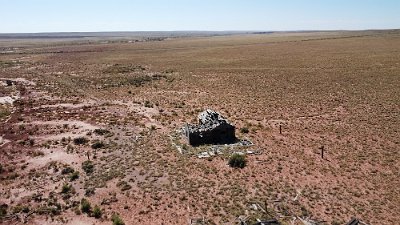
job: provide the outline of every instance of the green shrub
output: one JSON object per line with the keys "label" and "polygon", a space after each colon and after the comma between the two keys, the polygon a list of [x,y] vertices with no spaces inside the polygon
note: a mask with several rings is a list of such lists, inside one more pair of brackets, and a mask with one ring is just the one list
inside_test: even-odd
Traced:
{"label": "green shrub", "polygon": [[12,209],[12,213],[15,214],[22,212],[25,213],[29,213],[30,210],[29,207],[30,206],[24,205],[19,204],[17,205]]}
{"label": "green shrub", "polygon": [[82,169],[88,174],[92,173],[94,170],[94,166],[92,161],[86,160],[88,161],[84,161],[82,164]]}
{"label": "green shrub", "polygon": [[73,172],[70,176],[70,181],[73,181],[78,179],[79,177],[79,173],[80,172],[77,171]]}
{"label": "green shrub", "polygon": [[245,127],[242,127],[240,130],[241,133],[249,133],[249,128]]}
{"label": "green shrub", "polygon": [[91,206],[90,202],[87,199],[83,198],[81,201],[81,210],[83,213],[87,213],[87,214],[91,212],[92,209]]}
{"label": "green shrub", "polygon": [[93,216],[98,219],[102,217],[102,212],[99,206],[96,205],[93,210]]}
{"label": "green shrub", "polygon": [[97,141],[90,146],[94,149],[96,149],[102,148],[106,145],[104,143],[100,141]]}
{"label": "green shrub", "polygon": [[83,145],[87,143],[89,141],[84,137],[77,137],[76,139],[75,137],[73,141],[75,145]]}
{"label": "green shrub", "polygon": [[113,223],[113,225],[125,225],[125,224],[118,214],[113,214],[111,219]]}
{"label": "green shrub", "polygon": [[5,106],[0,105],[0,119],[6,118],[7,117],[11,114],[11,110],[10,110]]}
{"label": "green shrub", "polygon": [[69,174],[74,172],[74,169],[72,167],[68,166],[64,168],[63,169],[61,172],[61,174],[66,175],[64,174]]}
{"label": "green shrub", "polygon": [[244,155],[238,154],[234,154],[230,157],[229,161],[229,165],[232,167],[237,168],[244,168],[246,165],[247,161]]}
{"label": "green shrub", "polygon": [[95,129],[94,132],[95,134],[100,135],[104,135],[110,133],[110,131],[103,129]]}
{"label": "green shrub", "polygon": [[67,183],[63,184],[62,188],[61,193],[66,194],[72,191],[72,185],[66,184]]}
{"label": "green shrub", "polygon": [[7,215],[7,213],[8,205],[6,204],[1,204],[0,207],[0,219],[1,219]]}

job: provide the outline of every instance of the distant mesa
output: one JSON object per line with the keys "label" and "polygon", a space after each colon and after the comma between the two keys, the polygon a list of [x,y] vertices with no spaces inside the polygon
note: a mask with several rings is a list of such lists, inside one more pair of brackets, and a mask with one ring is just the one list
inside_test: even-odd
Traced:
{"label": "distant mesa", "polygon": [[186,124],[184,130],[185,136],[187,137],[189,144],[193,146],[197,146],[207,144],[232,144],[237,140],[235,136],[235,126],[230,123],[219,113],[209,109],[205,110],[198,115],[199,124],[195,125],[191,124]]}

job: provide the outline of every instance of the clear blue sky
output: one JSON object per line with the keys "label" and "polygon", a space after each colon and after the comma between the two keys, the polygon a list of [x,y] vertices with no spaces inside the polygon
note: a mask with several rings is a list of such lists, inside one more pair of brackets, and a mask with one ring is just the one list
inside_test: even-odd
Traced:
{"label": "clear blue sky", "polygon": [[377,29],[400,28],[400,0],[106,0],[0,0],[0,33],[48,32],[95,31],[149,31],[156,30],[160,31],[183,30],[311,30],[354,29]]}

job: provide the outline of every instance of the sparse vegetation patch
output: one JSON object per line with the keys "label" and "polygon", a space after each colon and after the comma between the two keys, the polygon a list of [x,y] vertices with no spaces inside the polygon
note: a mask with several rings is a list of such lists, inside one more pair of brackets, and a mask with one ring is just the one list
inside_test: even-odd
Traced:
{"label": "sparse vegetation patch", "polygon": [[76,139],[75,137],[73,141],[75,145],[83,145],[87,143],[88,141],[88,139],[84,137],[77,137]]}
{"label": "sparse vegetation patch", "polygon": [[124,73],[127,73],[139,71],[143,71],[146,70],[145,68],[139,65],[129,65],[115,64],[111,66],[110,66],[102,72],[112,74]]}
{"label": "sparse vegetation patch", "polygon": [[238,154],[237,153],[233,154],[229,159],[229,162],[228,162],[231,167],[238,168],[244,168],[246,166],[247,162],[245,155],[241,154]]}
{"label": "sparse vegetation patch", "polygon": [[87,173],[85,174],[89,174],[93,173],[94,169],[94,165],[93,162],[88,160],[88,161],[83,162],[82,165],[82,169]]}
{"label": "sparse vegetation patch", "polygon": [[113,225],[125,225],[125,224],[121,217],[117,214],[113,214],[112,217],[112,219],[111,219],[113,223]]}

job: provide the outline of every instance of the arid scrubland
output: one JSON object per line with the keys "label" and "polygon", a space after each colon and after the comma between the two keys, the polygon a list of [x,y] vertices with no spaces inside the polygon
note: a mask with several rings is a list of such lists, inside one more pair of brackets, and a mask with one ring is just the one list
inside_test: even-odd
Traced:
{"label": "arid scrubland", "polygon": [[[238,216],[246,216],[249,223],[262,219],[276,218],[283,224],[302,224],[300,218],[335,225],[344,224],[354,216],[370,224],[395,224],[399,222],[400,190],[400,31],[286,33],[176,38],[138,42],[118,42],[112,43],[77,41],[0,41],[0,224],[122,224],[188,224],[191,219],[204,218],[207,224],[238,224]],[[187,123],[195,122],[197,115],[206,108],[220,112],[235,125],[238,138],[250,140],[253,144],[249,149],[258,153],[246,155],[247,164],[243,169],[228,166],[230,153],[201,159],[194,154],[180,154],[174,136]],[[198,150],[181,142],[182,147],[194,152]],[[319,154],[324,148],[324,158]]]}

